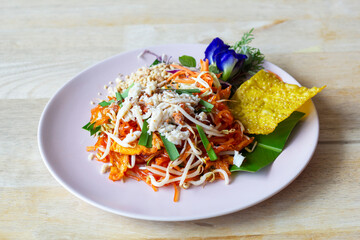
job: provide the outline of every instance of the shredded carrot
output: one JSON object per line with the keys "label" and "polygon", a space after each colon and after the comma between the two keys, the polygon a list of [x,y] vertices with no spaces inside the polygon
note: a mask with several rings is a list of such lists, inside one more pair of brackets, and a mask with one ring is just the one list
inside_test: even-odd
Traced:
{"label": "shredded carrot", "polygon": [[168,78],[168,81],[184,73],[181,71],[179,71],[175,73]]}
{"label": "shredded carrot", "polygon": [[91,151],[95,151],[96,150],[95,146],[87,146],[86,149],[88,152]]}
{"label": "shredded carrot", "polygon": [[180,69],[186,72],[190,75],[196,75],[199,74],[195,72],[190,70],[190,69],[187,68],[179,65],[175,65],[174,64],[170,65],[173,66],[175,68]]}
{"label": "shredded carrot", "polygon": [[176,184],[175,183],[173,184],[175,192],[174,194],[174,198],[173,201],[176,202],[180,201],[179,200],[179,190]]}

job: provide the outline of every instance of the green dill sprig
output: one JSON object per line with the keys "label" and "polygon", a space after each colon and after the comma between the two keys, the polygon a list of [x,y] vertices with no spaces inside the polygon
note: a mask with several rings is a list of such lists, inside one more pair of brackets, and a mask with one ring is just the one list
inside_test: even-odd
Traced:
{"label": "green dill sprig", "polygon": [[262,65],[264,61],[265,56],[261,53],[259,49],[249,46],[249,45],[252,41],[254,38],[253,32],[254,28],[251,29],[251,30],[243,35],[240,41],[236,42],[232,47],[231,45],[231,49],[234,49],[235,52],[239,54],[243,54],[247,56],[247,58],[244,63],[242,67],[242,71],[240,72],[250,73],[248,74],[253,75],[257,72],[263,68]]}

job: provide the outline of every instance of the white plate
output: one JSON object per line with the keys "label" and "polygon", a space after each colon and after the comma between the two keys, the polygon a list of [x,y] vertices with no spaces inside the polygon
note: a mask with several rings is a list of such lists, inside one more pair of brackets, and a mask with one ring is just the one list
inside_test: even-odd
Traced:
{"label": "white plate", "polygon": [[[308,115],[294,130],[284,150],[273,164],[256,173],[241,172],[232,175],[230,185],[225,185],[223,181],[208,184],[204,187],[192,187],[187,190],[181,190],[179,203],[173,202],[173,187],[160,188],[158,192],[154,192],[147,184],[130,179],[125,182],[113,182],[108,179],[108,175],[100,174],[101,163],[94,161],[89,161],[86,146],[94,145],[95,139],[89,137],[89,133],[81,128],[89,121],[92,106],[88,103],[97,96],[98,91],[103,91],[103,86],[117,77],[119,73],[128,74],[142,66],[151,64],[155,57],[147,56],[145,60],[136,58],[144,49],[133,51],[123,53],[103,61],[82,72],[61,88],[49,102],[45,108],[39,124],[38,137],[39,148],[45,164],[56,180],[74,195],[95,206],[110,212],[133,218],[163,221],[180,221],[202,219],[223,215],[247,208],[267,199],[281,190],[294,180],[303,170],[309,162],[316,147],[318,139],[319,127],[317,112],[312,102],[308,103]],[[190,55],[198,59],[203,58],[206,45],[194,44],[178,44],[149,47],[154,53],[171,55],[175,59],[182,55]],[[265,62],[265,68],[279,75],[285,82],[297,84],[299,83],[283,70],[273,64]]]}

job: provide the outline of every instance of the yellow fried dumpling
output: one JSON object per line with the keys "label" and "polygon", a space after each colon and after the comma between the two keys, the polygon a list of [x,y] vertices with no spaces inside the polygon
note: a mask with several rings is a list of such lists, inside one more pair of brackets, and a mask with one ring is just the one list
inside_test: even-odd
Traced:
{"label": "yellow fried dumpling", "polygon": [[246,131],[251,134],[268,134],[274,131],[277,125],[288,117],[293,112],[323,89],[326,87],[324,86],[320,88],[314,87],[310,89],[292,84],[288,84],[281,81],[275,74],[262,69],[250,79],[244,82],[237,90],[232,98],[233,101],[229,104],[231,110],[235,118],[241,121],[245,127]]}

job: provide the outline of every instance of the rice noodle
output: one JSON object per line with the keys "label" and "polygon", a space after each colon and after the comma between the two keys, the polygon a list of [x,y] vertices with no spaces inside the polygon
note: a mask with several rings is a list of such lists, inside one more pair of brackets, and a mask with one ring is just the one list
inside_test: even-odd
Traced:
{"label": "rice noodle", "polygon": [[179,159],[177,159],[172,162],[171,161],[171,166],[175,166],[174,167],[179,165],[185,160],[183,159],[177,158]]}
{"label": "rice noodle", "polygon": [[206,173],[202,176],[201,176],[199,180],[195,181],[189,181],[189,183],[193,185],[198,186],[202,184],[206,181],[209,176],[213,176],[212,177],[211,181],[210,179],[209,182],[213,182],[215,179],[215,174],[213,172],[210,172]]}
{"label": "rice noodle", "polygon": [[[174,169],[172,169],[170,168],[169,172],[176,175],[181,176],[182,174],[183,173],[178,171]],[[152,163],[151,168],[156,168],[161,170],[166,171],[166,168],[155,164],[153,164]],[[148,170],[150,167],[147,167]]]}
{"label": "rice noodle", "polygon": [[202,151],[195,146],[194,145],[190,139],[191,138],[188,138],[187,142],[188,140],[190,147],[191,145],[192,153],[196,155],[201,155],[202,153]]}
{"label": "rice noodle", "polygon": [[206,88],[212,89],[211,88],[208,83],[201,78],[201,76],[205,74],[206,73],[208,72],[203,71],[205,72],[201,72],[196,78],[192,77],[191,79],[199,83]]}
{"label": "rice noodle", "polygon": [[104,131],[104,134],[105,132],[108,136],[109,137],[121,146],[125,147],[134,148],[135,146],[129,144],[119,139],[119,138],[112,134],[108,132]]}
{"label": "rice noodle", "polygon": [[200,159],[194,163],[190,166],[190,169],[194,168],[198,166],[204,162]]}
{"label": "rice noodle", "polygon": [[180,151],[180,156],[183,155],[187,147],[187,141],[184,141],[184,146],[181,152]]}
{"label": "rice noodle", "polygon": [[128,168],[130,168],[130,169],[134,167],[136,162],[136,155],[131,155],[131,162],[129,166],[128,164]]}
{"label": "rice noodle", "polygon": [[221,169],[217,169],[212,172],[216,173],[217,172],[222,174],[224,178],[225,184],[229,184],[230,180],[229,181],[229,177],[225,170]]}
{"label": "rice noodle", "polygon": [[184,109],[177,105],[175,105],[178,110],[189,120],[198,125],[204,128],[204,129],[211,130],[216,132],[217,131],[214,127],[210,126],[207,125],[197,120],[187,113]]}
{"label": "rice noodle", "polygon": [[155,186],[156,187],[161,187],[168,183],[172,182],[170,180],[169,182],[170,174],[169,172],[170,168],[170,164],[169,164],[166,171],[165,178],[159,182],[157,182],[155,178],[153,177],[155,176],[149,175],[150,181],[151,179],[151,184]]}
{"label": "rice noodle", "polygon": [[[116,118],[116,122],[114,130],[114,135],[117,135],[118,133],[120,121],[131,108],[132,105],[131,105],[129,101],[127,104],[123,104],[123,107],[121,107],[117,114]],[[126,103],[126,100],[125,101]]]}
{"label": "rice noodle", "polygon": [[[159,182],[158,183],[154,177],[155,176],[149,175],[150,181],[151,179],[151,184],[155,186],[156,187],[160,187],[170,183],[176,182],[180,180],[181,178],[182,177],[178,177],[170,179],[169,180],[170,176],[169,171],[169,165],[168,167],[165,176],[165,178]],[[192,173],[188,175],[187,176],[185,180],[191,178],[195,177],[199,175],[203,172],[204,168],[200,165],[197,169],[197,170]]]}
{"label": "rice noodle", "polygon": [[187,174],[190,169],[190,167],[195,157],[192,153],[184,169],[183,174],[181,177],[179,185],[180,187],[183,184],[186,178]]}
{"label": "rice noodle", "polygon": [[240,125],[241,129],[241,132],[244,132],[245,129],[243,125],[240,120],[235,120],[235,122],[236,122]]}

